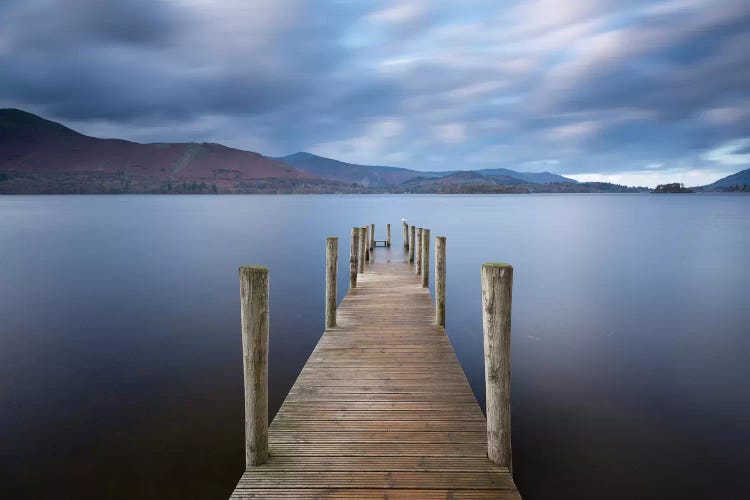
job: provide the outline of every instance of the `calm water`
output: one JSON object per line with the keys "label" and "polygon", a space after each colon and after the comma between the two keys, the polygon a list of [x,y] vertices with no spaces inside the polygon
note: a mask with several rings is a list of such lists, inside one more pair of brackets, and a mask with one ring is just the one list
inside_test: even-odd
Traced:
{"label": "calm water", "polygon": [[[484,401],[479,270],[482,262],[504,260],[515,265],[513,324],[513,443],[517,482],[525,499],[738,498],[747,492],[746,477],[750,460],[750,195],[509,195],[499,196],[132,196],[0,197],[0,498],[111,498],[216,499],[228,497],[243,469],[243,402],[237,266],[262,263],[271,269],[271,409],[274,414],[323,330],[324,237],[340,236],[340,255],[348,256],[349,227],[374,222],[380,239],[387,221],[394,227],[391,254],[401,256],[401,216],[448,238],[448,333],[476,394]],[[341,260],[340,297],[347,291],[347,257]]]}

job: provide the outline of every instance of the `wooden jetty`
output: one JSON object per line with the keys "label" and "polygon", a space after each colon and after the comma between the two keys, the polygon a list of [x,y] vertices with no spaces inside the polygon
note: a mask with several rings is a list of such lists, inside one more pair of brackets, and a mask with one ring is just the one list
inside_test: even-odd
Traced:
{"label": "wooden jetty", "polygon": [[403,259],[376,261],[373,249],[367,262],[362,249],[375,243],[374,226],[353,227],[350,245],[350,290],[341,303],[336,306],[337,238],[327,239],[326,329],[269,428],[267,418],[268,272],[264,267],[240,267],[246,412],[246,469],[230,499],[344,499],[521,499],[512,477],[510,437],[510,318],[512,267],[506,264],[487,264],[482,267],[483,307],[487,385],[487,420],[478,405],[445,331],[445,300],[446,238],[437,236],[435,273],[437,300],[434,305],[429,292],[429,230],[421,230],[421,277],[408,257],[415,255],[413,226]]}

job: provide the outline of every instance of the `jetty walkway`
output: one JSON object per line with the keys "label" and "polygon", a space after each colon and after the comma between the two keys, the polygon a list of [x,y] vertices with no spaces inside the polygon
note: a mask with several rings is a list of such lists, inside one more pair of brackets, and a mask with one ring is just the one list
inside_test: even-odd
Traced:
{"label": "jetty walkway", "polygon": [[[380,499],[521,499],[511,476],[509,382],[510,294],[512,267],[500,263],[483,266],[483,295],[485,302],[485,346],[495,350],[485,356],[491,373],[488,388],[489,423],[478,405],[445,331],[445,238],[437,238],[435,273],[439,304],[433,303],[429,291],[429,230],[419,228],[420,237],[405,227],[404,260],[377,260],[373,226],[353,228],[350,249],[350,290],[341,303],[335,304],[338,255],[338,239],[327,239],[327,290],[326,329],[270,426],[267,426],[268,272],[259,266],[240,268],[246,408],[246,469],[230,499],[324,499],[333,498]],[[384,244],[390,247],[390,225],[385,239]]]}

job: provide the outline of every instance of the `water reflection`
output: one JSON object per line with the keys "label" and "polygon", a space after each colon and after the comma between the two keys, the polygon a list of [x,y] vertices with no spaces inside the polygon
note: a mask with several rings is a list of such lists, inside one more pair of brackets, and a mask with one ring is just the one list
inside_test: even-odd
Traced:
{"label": "water reflection", "polygon": [[348,245],[351,226],[373,222],[381,240],[387,222],[392,223],[392,249],[377,248],[376,259],[402,259],[400,218],[448,237],[447,330],[479,401],[484,400],[479,277],[481,262],[502,260],[514,263],[513,360],[513,432],[516,479],[525,498],[697,498],[738,496],[750,446],[749,355],[747,293],[750,271],[745,255],[750,244],[750,198],[739,196],[506,196],[65,196],[0,198],[0,479],[10,498],[38,498],[62,491],[74,498],[224,498],[232,489],[243,467],[242,385],[237,267],[245,262],[268,265],[271,273],[270,407],[274,414],[323,330],[325,236],[340,237],[339,296],[343,297],[348,287]]}

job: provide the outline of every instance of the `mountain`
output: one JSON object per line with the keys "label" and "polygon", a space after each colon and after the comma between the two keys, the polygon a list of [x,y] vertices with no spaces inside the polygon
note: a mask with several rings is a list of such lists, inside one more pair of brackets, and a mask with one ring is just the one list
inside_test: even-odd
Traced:
{"label": "mountain", "polygon": [[87,136],[58,123],[18,109],[0,109],[0,194],[39,193],[289,193],[447,192],[599,192],[603,187],[585,184],[548,172],[537,173],[519,172],[504,168],[464,171],[427,172],[395,167],[352,164],[303,152],[276,158],[211,143],[155,143],[145,144],[116,139],[103,139]]}
{"label": "mountain", "polygon": [[329,180],[360,185],[367,187],[378,187],[398,185],[412,178],[419,176],[431,175],[425,173],[403,168],[380,166],[371,166],[349,163],[304,152],[299,152],[290,155],[274,158],[313,176]]}
{"label": "mountain", "polygon": [[702,187],[699,189],[706,191],[740,191],[742,190],[747,191],[750,186],[750,168],[720,179],[713,183]]}
{"label": "mountain", "polygon": [[[372,166],[348,163],[305,152],[299,152],[286,156],[274,158],[289,164],[302,171],[327,180],[358,184],[367,187],[380,187],[400,185],[412,179],[434,179],[443,178],[448,183],[455,184],[457,179],[466,178],[460,175],[460,171],[419,171],[410,169],[384,166]],[[559,175],[546,172],[539,173],[519,172],[504,168],[473,170],[485,178],[490,177],[497,178],[488,183],[496,184],[503,179],[507,179],[509,184],[517,184],[516,180],[528,183],[546,184],[563,182],[576,183],[577,181]]]}
{"label": "mountain", "polygon": [[[6,187],[2,192],[90,192],[170,190],[174,188],[190,191],[225,190],[232,191],[239,185],[261,179],[298,179],[302,181],[313,177],[289,165],[253,152],[240,150],[213,143],[159,143],[145,144],[115,139],[100,139],[81,134],[60,124],[17,109],[1,109],[0,114],[0,171],[4,175]],[[6,188],[9,180],[12,188]]]}
{"label": "mountain", "polygon": [[505,176],[525,181],[531,183],[539,184],[564,183],[577,183],[577,181],[560,175],[547,172],[534,173],[530,172],[519,172],[503,168],[499,168],[495,169],[484,169],[475,171],[484,175],[491,176]]}
{"label": "mountain", "polygon": [[523,180],[504,175],[484,175],[476,171],[456,171],[441,177],[417,177],[402,183],[399,187],[410,190],[416,190],[424,192],[430,191],[443,186],[469,186],[492,185],[511,185],[526,184]]}

